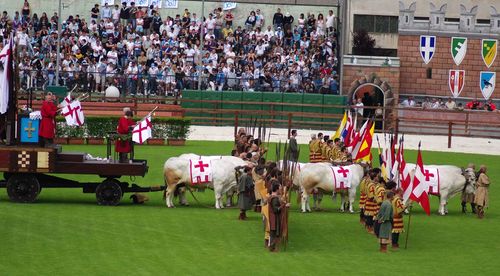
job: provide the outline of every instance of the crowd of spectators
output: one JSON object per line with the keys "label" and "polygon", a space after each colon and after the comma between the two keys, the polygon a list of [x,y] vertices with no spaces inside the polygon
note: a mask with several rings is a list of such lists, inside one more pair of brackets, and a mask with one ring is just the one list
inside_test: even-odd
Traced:
{"label": "crowd of spectators", "polygon": [[459,102],[457,103],[454,99],[448,98],[446,102],[441,98],[434,97],[434,98],[429,97],[425,97],[422,102],[416,102],[414,96],[410,96],[403,99],[400,104],[401,107],[420,107],[426,109],[435,109],[458,110],[475,110],[496,111],[497,109],[495,103],[491,99],[483,102],[480,101],[476,98],[466,103],[465,105]]}
{"label": "crowd of spectators", "polygon": [[[103,92],[108,85],[115,85],[125,94],[163,95],[174,94],[185,89],[198,89],[198,82],[203,90],[220,90],[267,91],[337,94],[339,87],[338,79],[337,40],[335,26],[335,17],[331,9],[326,15],[300,14],[297,20],[287,11],[284,15],[279,8],[272,17],[267,17],[258,9],[250,12],[243,26],[235,26],[233,11],[216,8],[203,19],[186,9],[182,15],[162,18],[158,9],[152,7],[138,7],[133,3],[101,7],[97,4],[91,9],[89,16],[71,15],[62,20],[60,78],[59,84],[89,92]],[[5,10],[0,19],[0,36],[6,39],[8,26],[12,26],[15,31],[16,42],[19,48],[19,72],[23,88],[44,88],[48,85],[56,85],[57,32],[58,13],[52,15],[32,13],[29,3],[25,0],[21,13],[17,12],[11,17]],[[203,29],[203,42],[199,37]],[[0,49],[4,46],[0,38]]]}

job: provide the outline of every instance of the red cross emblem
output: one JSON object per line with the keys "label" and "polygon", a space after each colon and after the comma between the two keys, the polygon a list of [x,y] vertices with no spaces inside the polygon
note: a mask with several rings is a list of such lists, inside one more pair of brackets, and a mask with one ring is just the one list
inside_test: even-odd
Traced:
{"label": "red cross emblem", "polygon": [[336,171],[340,174],[343,174],[344,179],[345,178],[347,177],[347,172],[348,174],[349,170],[344,168],[345,167],[340,167],[340,169]]}
{"label": "red cross emblem", "polygon": [[430,173],[429,170],[424,170],[425,181],[429,181],[431,177],[434,177],[434,174]]}
{"label": "red cross emblem", "polygon": [[63,116],[70,116],[76,119],[78,125],[81,126],[82,124],[81,120],[80,122],[80,117],[78,115],[78,110],[81,110],[81,106],[78,106],[74,108],[71,107],[71,104],[69,104],[67,105],[68,111],[69,112],[63,113]]}
{"label": "red cross emblem", "polygon": [[199,168],[200,172],[205,172],[204,170],[205,166],[207,169],[209,165],[208,164],[204,164],[203,161],[199,160],[201,161],[198,161],[198,165],[194,165],[194,168]]}
{"label": "red cross emblem", "polygon": [[138,129],[133,129],[132,133],[138,133],[139,135],[139,140],[141,144],[143,143],[142,134],[143,131],[149,129],[147,128],[152,128],[152,126],[150,120],[146,118],[145,123],[146,121],[146,125],[144,127],[141,121],[140,124],[139,122]]}

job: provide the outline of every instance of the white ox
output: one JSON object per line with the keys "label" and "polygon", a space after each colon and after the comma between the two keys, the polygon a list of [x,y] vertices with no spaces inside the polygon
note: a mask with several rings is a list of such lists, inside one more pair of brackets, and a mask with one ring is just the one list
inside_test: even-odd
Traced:
{"label": "white ox", "polygon": [[[210,188],[214,190],[216,202],[215,205],[216,209],[224,208],[222,201],[224,192],[225,193],[236,187],[237,183],[234,169],[238,166],[245,166],[247,163],[240,158],[229,156],[211,156],[212,172],[212,181],[206,184]],[[190,159],[197,159],[201,156],[193,154],[184,154],[179,157],[172,157],[167,160],[164,165],[164,178],[166,186],[166,192],[165,194],[167,207],[174,208],[173,200],[173,196],[177,185],[184,184],[188,186],[192,185],[190,173]]]}
{"label": "white ox", "polygon": [[[463,191],[470,193],[474,193],[474,188],[476,180],[476,177],[472,169],[467,169],[463,171],[461,168],[455,166],[449,165],[424,165],[424,170],[428,168],[434,168],[438,169],[439,175],[439,191],[440,205],[438,211],[439,215],[444,215],[448,213],[447,205],[450,198],[455,195]],[[410,174],[413,179],[416,164],[411,164],[407,164],[411,169]]]}
{"label": "white ox", "polygon": [[[331,169],[332,165],[328,163],[309,163],[302,167],[298,176],[298,183],[301,187],[302,191],[302,204],[301,208],[302,212],[310,212],[311,210],[309,204],[309,197],[313,190],[316,189],[329,193],[335,193],[335,183],[334,176]],[[349,212],[354,213],[353,206],[356,194],[356,190],[362,180],[364,173],[364,168],[359,164],[350,164],[352,165],[342,166],[352,173],[351,180],[351,185],[348,190]],[[344,207],[344,201],[341,205],[341,211]]]}

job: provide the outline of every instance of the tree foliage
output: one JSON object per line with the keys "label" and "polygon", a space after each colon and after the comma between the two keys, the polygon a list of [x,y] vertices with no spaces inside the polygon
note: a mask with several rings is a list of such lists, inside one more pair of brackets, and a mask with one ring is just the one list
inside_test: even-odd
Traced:
{"label": "tree foliage", "polygon": [[370,56],[374,55],[375,51],[376,40],[370,36],[368,32],[367,31],[363,29],[359,29],[353,33],[353,54],[355,55]]}

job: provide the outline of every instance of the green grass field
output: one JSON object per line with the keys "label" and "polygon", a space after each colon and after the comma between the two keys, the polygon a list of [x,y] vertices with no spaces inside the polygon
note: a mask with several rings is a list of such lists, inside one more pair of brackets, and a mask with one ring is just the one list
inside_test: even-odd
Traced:
{"label": "green grass field", "polygon": [[[450,200],[448,217],[437,216],[438,199],[431,200],[432,215],[428,218],[418,205],[414,207],[409,248],[386,254],[379,253],[377,239],[366,233],[360,224],[358,214],[344,214],[337,211],[339,203],[334,203],[326,197],[323,202],[327,211],[304,214],[300,213],[294,197],[290,220],[290,241],[286,251],[276,254],[268,253],[263,247],[263,230],[260,213],[249,212],[249,221],[237,221],[238,209],[217,210],[205,206],[214,204],[213,192],[196,193],[201,205],[188,196],[191,206],[166,209],[161,193],[151,193],[149,202],[142,206],[132,205],[127,194],[118,207],[97,206],[94,194],[84,194],[78,189],[44,189],[35,204],[17,204],[9,202],[5,189],[0,191],[0,274],[5,275],[265,275],[331,275],[335,274],[370,275],[389,274],[412,275],[495,275],[500,267],[496,258],[500,250],[500,204],[498,179],[500,179],[500,157],[452,153],[423,152],[424,162],[428,164],[450,164],[464,166],[469,162],[488,165],[492,183],[490,191],[491,204],[485,219],[481,220],[470,214],[464,215],[460,212],[459,197]],[[166,147],[142,146],[137,148],[135,157],[148,159],[150,168],[146,178],[137,178],[136,182],[144,186],[162,184],[162,169],[164,161],[169,157],[189,152],[209,155],[230,153],[232,146],[231,142],[190,142],[184,147]],[[83,151],[98,156],[105,156],[105,146],[65,146],[64,151]],[[417,152],[407,151],[407,162],[415,162]],[[91,176],[72,176],[78,180],[98,180]],[[305,144],[302,149],[302,162],[307,160]],[[404,233],[400,242],[404,244]]]}

